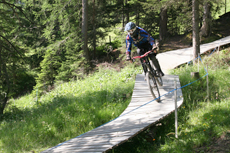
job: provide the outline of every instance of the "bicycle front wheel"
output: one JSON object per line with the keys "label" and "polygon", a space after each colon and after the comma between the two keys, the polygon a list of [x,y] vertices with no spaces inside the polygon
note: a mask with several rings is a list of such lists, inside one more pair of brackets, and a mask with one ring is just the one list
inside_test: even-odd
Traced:
{"label": "bicycle front wheel", "polygon": [[159,86],[163,86],[163,81],[161,77],[162,76],[157,76],[159,77],[155,77],[156,81]]}
{"label": "bicycle front wheel", "polygon": [[[154,70],[157,74],[157,77],[155,77],[156,81],[157,82],[159,86],[163,86],[163,82],[162,78],[159,73],[158,71],[153,69],[153,72]],[[151,59],[150,62],[151,67],[156,69]],[[155,76],[156,76],[156,75],[155,74]]]}
{"label": "bicycle front wheel", "polygon": [[[146,74],[146,78],[148,86],[152,95],[154,99],[156,99],[156,101],[159,102],[160,100],[160,93],[158,87],[158,86],[154,77],[151,73],[150,75],[150,72],[147,72]],[[157,99],[155,98],[159,98]]]}

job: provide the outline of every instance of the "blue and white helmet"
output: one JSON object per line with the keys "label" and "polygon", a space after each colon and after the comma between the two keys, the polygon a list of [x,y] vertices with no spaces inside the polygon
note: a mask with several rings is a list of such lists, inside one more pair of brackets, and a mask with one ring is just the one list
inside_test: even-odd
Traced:
{"label": "blue and white helmet", "polygon": [[128,22],[125,27],[124,31],[126,31],[130,34],[134,34],[133,33],[136,29],[136,25],[132,22]]}

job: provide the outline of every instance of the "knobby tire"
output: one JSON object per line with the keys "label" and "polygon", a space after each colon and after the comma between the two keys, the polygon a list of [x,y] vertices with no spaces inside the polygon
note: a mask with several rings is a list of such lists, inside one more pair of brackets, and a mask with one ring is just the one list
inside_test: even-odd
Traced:
{"label": "knobby tire", "polygon": [[[151,72],[147,72],[146,74],[146,78],[148,86],[152,95],[154,99],[156,99],[156,101],[159,102],[160,100],[160,93],[158,87],[158,86],[155,79],[150,73]],[[159,98],[157,99],[155,98]]]}
{"label": "knobby tire", "polygon": [[[156,74],[157,72],[159,76],[154,78],[156,79],[156,83],[157,82],[159,86],[163,86],[163,82],[162,78],[159,74],[160,73],[156,71],[155,70]],[[156,68],[155,67],[152,61],[150,61],[150,64],[152,68]]]}
{"label": "knobby tire", "polygon": [[161,76],[157,76],[159,77],[155,77],[156,81],[159,86],[162,86],[163,84],[163,82]]}

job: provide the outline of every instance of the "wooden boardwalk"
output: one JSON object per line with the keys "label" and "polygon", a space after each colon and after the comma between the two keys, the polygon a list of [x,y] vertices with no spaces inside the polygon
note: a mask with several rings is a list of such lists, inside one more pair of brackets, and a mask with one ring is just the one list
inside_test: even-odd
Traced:
{"label": "wooden boardwalk", "polygon": [[[162,68],[163,72],[167,73],[168,70],[173,69],[182,64],[184,64],[192,60],[193,60],[193,47],[189,47],[191,48],[187,48],[175,50],[158,54],[157,57]],[[230,44],[230,36],[223,38],[210,43],[204,44],[203,43],[200,47],[200,54],[203,54],[208,51],[211,51],[216,48],[217,51],[218,49],[218,48],[225,45]]]}
{"label": "wooden boardwalk", "polygon": [[[84,134],[65,142],[61,143],[56,146],[46,150],[41,153],[64,152],[64,153],[83,152],[87,153],[91,152],[94,153],[105,152],[115,147],[133,137],[142,131],[174,111],[175,106],[174,101],[174,93],[172,92],[174,89],[174,80],[176,80],[178,89],[177,92],[177,105],[179,108],[183,101],[182,92],[180,88],[179,76],[169,75],[165,75],[163,78],[164,85],[160,88],[161,98],[161,102],[157,103],[152,97],[142,74],[136,75],[136,80],[131,101],[129,105],[125,111],[117,118],[107,123]],[[181,49],[158,54],[157,57],[164,72],[167,73],[167,71],[187,62],[191,61],[193,57],[193,51],[192,47],[189,48]],[[230,43],[230,36],[218,40],[211,43],[201,45],[200,52],[202,54],[213,49]]]}
{"label": "wooden boardwalk", "polygon": [[[174,91],[170,93],[174,88],[174,80],[178,81],[177,82],[177,87],[180,87],[179,77],[172,75],[167,75],[163,77],[163,81],[164,85],[160,88],[161,98],[161,102],[157,102],[153,99],[151,94],[149,90],[143,74],[139,74],[136,76],[136,80],[131,101],[129,105],[125,111],[116,119],[90,131],[82,135],[60,144],[54,147],[47,150],[43,151],[43,153],[52,152],[62,152],[66,153],[81,152],[95,152],[93,153],[101,152],[105,152],[135,136],[137,134],[166,116],[170,113],[174,111],[175,107],[174,98]],[[177,104],[179,108],[183,101],[181,89],[177,89],[178,100]]]}

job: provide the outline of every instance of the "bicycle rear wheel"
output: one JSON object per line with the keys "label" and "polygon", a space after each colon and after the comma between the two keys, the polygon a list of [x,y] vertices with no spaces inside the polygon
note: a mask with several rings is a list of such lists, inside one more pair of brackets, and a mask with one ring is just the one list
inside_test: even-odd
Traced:
{"label": "bicycle rear wheel", "polygon": [[[154,99],[156,99],[156,101],[159,102],[160,100],[160,93],[158,87],[158,86],[155,79],[152,74],[149,73],[151,72],[147,72],[146,74],[146,78],[148,86],[152,95]],[[159,98],[157,99],[155,98]]]}

